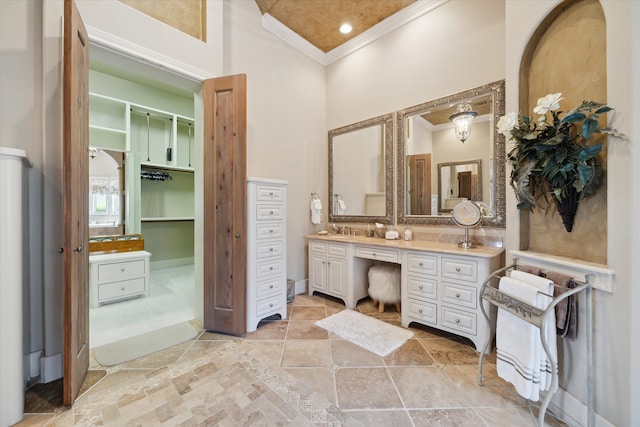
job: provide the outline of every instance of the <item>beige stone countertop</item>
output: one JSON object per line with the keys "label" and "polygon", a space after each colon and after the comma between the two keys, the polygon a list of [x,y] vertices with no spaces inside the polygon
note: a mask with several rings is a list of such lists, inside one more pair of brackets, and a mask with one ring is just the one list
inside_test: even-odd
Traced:
{"label": "beige stone countertop", "polygon": [[324,235],[314,234],[305,236],[306,239],[357,244],[372,246],[410,250],[431,251],[455,255],[475,256],[485,258],[492,258],[501,254],[504,252],[504,248],[486,246],[478,245],[477,247],[466,249],[458,247],[456,243],[452,243],[422,240],[416,240],[406,241],[401,239],[395,240],[388,240],[376,237],[356,236],[348,236],[340,234],[330,234]]}

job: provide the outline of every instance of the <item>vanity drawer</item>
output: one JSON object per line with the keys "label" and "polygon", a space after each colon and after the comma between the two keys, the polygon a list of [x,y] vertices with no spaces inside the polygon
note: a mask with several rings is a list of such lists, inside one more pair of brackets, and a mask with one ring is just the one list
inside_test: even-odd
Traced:
{"label": "vanity drawer", "polygon": [[257,288],[256,295],[258,299],[268,296],[272,294],[280,292],[283,288],[284,284],[283,285],[283,280],[279,277],[257,283]]}
{"label": "vanity drawer", "polygon": [[443,257],[442,260],[442,277],[468,281],[477,282],[477,261],[473,260],[453,258]]}
{"label": "vanity drawer", "polygon": [[142,294],[145,293],[145,278],[137,278],[134,279],[111,283],[103,284],[98,286],[98,299],[100,302],[116,298],[120,298],[138,294]]}
{"label": "vanity drawer", "polygon": [[477,305],[477,289],[475,288],[442,281],[442,301],[448,303],[475,309]]}
{"label": "vanity drawer", "polygon": [[346,245],[344,244],[340,244],[330,243],[332,244],[328,244],[328,254],[330,255],[343,257],[346,256]]}
{"label": "vanity drawer", "polygon": [[284,199],[284,189],[280,187],[275,186],[263,185],[257,185],[256,192],[256,201],[278,201],[282,202]]}
{"label": "vanity drawer", "polygon": [[315,254],[326,254],[327,252],[327,243],[323,242],[315,241],[311,240],[309,244],[309,251]]}
{"label": "vanity drawer", "polygon": [[429,255],[420,253],[411,253],[411,252],[407,254],[407,270],[410,272],[425,274],[436,275],[437,273],[437,256],[433,255]]}
{"label": "vanity drawer", "polygon": [[476,316],[475,314],[443,306],[442,307],[442,325],[455,330],[470,334],[476,335]]}
{"label": "vanity drawer", "polygon": [[257,244],[256,251],[256,258],[260,259],[265,258],[282,255],[283,251],[283,241],[274,240],[273,241],[265,242]]}
{"label": "vanity drawer", "polygon": [[133,260],[114,263],[98,264],[98,282],[101,283],[123,280],[129,278],[133,278],[145,275],[145,262],[144,258],[139,260]]}
{"label": "vanity drawer", "polygon": [[398,263],[398,251],[396,250],[373,247],[356,246],[355,251],[355,256],[357,257],[370,259],[389,262]]}
{"label": "vanity drawer", "polygon": [[256,238],[259,240],[271,238],[278,238],[283,237],[284,225],[282,222],[275,222],[266,224],[258,223],[256,230]]}
{"label": "vanity drawer", "polygon": [[407,293],[413,296],[421,298],[437,299],[437,281],[434,279],[423,277],[417,276],[413,276],[409,275],[407,278]]}
{"label": "vanity drawer", "polygon": [[270,298],[262,301],[257,302],[256,307],[256,313],[257,317],[259,317],[282,308],[283,302],[287,298],[283,298],[279,295]]}
{"label": "vanity drawer", "polygon": [[256,206],[257,212],[257,221],[266,220],[270,220],[283,219],[284,217],[283,207],[278,205],[269,205],[261,204]]}
{"label": "vanity drawer", "polygon": [[435,304],[417,301],[410,299],[408,301],[408,316],[415,319],[421,323],[437,324],[437,305]]}
{"label": "vanity drawer", "polygon": [[284,263],[282,258],[278,258],[276,259],[270,260],[257,263],[257,278],[266,277],[283,273],[283,269]]}

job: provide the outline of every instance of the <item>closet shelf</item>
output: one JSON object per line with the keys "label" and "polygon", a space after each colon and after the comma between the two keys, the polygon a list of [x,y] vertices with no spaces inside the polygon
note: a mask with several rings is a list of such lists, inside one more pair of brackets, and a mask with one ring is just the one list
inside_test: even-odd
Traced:
{"label": "closet shelf", "polygon": [[141,218],[142,223],[143,222],[161,222],[182,221],[194,221],[196,217],[190,216],[185,216],[183,217],[145,217]]}
{"label": "closet shelf", "polygon": [[89,129],[107,133],[122,135],[126,135],[126,130],[118,129],[95,125],[89,125]]}
{"label": "closet shelf", "polygon": [[162,164],[157,164],[155,163],[142,161],[140,164],[143,167],[147,167],[159,169],[170,170],[185,172],[191,173],[195,172],[193,167],[184,167]]}

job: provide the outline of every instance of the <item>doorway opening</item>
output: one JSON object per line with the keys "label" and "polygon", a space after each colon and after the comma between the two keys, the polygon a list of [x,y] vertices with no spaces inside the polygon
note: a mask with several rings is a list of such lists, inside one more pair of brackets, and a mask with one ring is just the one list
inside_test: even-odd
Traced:
{"label": "doorway opening", "polygon": [[[95,348],[197,318],[196,304],[202,305],[202,299],[196,296],[195,243],[196,166],[196,102],[201,83],[98,45],[91,44],[89,71],[89,139],[90,153],[110,153],[110,157],[121,158],[117,197],[111,197],[116,184],[104,189],[99,186],[106,176],[109,181],[111,175],[88,176],[89,182],[96,181],[94,202],[90,209],[96,222],[101,221],[100,213],[113,213],[113,228],[101,228],[99,233],[90,231],[89,235],[116,236],[141,235],[145,251],[150,253],[146,276],[124,277],[134,268],[128,260],[121,266],[116,258],[107,266],[118,274],[90,285],[91,292],[103,292],[108,298],[90,308],[90,347]],[[116,200],[120,211],[115,213]],[[141,291],[140,286],[148,287]]]}

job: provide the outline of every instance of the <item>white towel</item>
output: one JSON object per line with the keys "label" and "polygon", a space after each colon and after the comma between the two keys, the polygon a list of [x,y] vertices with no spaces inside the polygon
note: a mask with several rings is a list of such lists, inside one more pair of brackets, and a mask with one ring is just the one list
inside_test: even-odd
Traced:
{"label": "white towel", "polygon": [[311,220],[312,224],[319,224],[321,223],[322,211],[322,205],[320,199],[315,199],[315,198],[311,200],[311,204],[310,208],[311,212]]}
{"label": "white towel", "polygon": [[[513,270],[510,278],[522,281],[534,287],[540,291],[537,296],[535,307],[545,310],[553,298],[551,297],[554,293],[553,282],[548,279],[528,273],[516,270]],[[540,366],[540,390],[544,391],[550,389],[552,378],[552,369],[557,369],[557,364],[552,368],[549,358],[548,359],[538,335],[537,339],[539,352]],[[549,314],[545,332],[545,337],[548,347],[553,359],[557,361],[556,322],[554,309]]]}
{"label": "white towel", "polygon": [[346,211],[346,205],[344,201],[345,200],[338,200],[338,214],[340,215],[345,213]]}
{"label": "white towel", "polygon": [[[498,309],[496,331],[497,362],[496,367],[499,376],[514,385],[518,394],[527,399],[539,400],[539,355],[537,351],[538,333],[538,328],[526,322],[520,318],[502,309]],[[501,277],[499,284],[500,290],[532,305],[536,302],[538,291],[535,287],[509,277]]]}

